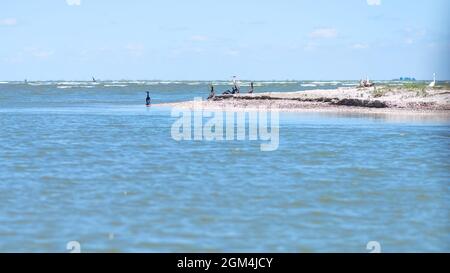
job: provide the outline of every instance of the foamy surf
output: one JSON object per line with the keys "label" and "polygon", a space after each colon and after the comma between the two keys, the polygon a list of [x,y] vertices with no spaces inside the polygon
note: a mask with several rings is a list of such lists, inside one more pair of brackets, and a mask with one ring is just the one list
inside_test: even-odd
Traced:
{"label": "foamy surf", "polygon": [[321,85],[337,85],[341,83],[342,82],[334,81],[316,81],[312,82],[312,84]]}
{"label": "foamy surf", "polygon": [[102,86],[106,87],[126,87],[129,85],[123,84],[106,84]]}

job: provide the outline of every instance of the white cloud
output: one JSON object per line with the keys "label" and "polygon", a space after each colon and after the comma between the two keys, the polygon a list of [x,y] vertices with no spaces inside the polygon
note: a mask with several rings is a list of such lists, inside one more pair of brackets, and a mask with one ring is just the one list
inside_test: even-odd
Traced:
{"label": "white cloud", "polygon": [[125,49],[128,51],[130,55],[137,57],[142,56],[144,52],[145,48],[145,47],[143,44],[139,43],[131,43],[127,45],[126,44]]}
{"label": "white cloud", "polygon": [[20,52],[16,54],[5,58],[4,57],[3,61],[12,64],[16,64],[23,63],[24,61],[24,57],[22,52]]}
{"label": "white cloud", "polygon": [[406,38],[405,41],[405,43],[409,45],[414,43],[414,39],[410,38]]}
{"label": "white cloud", "polygon": [[81,0],[66,0],[66,3],[70,6],[80,6],[81,4]]}
{"label": "white cloud", "polygon": [[404,35],[413,36],[419,38],[421,38],[425,36],[427,32],[425,29],[414,28],[410,27],[407,27],[402,31],[406,34]]}
{"label": "white cloud", "polygon": [[333,28],[318,28],[320,29],[315,29],[314,31],[310,33],[310,37],[315,38],[333,38],[337,37],[337,30]]}
{"label": "white cloud", "polygon": [[373,6],[377,6],[381,5],[381,0],[366,0],[368,5]]}
{"label": "white cloud", "polygon": [[240,52],[237,50],[231,49],[229,49],[225,51],[225,54],[229,56],[236,56],[240,55]]}
{"label": "white cloud", "polygon": [[45,59],[51,56],[52,54],[53,56],[53,51],[38,51],[34,53],[34,56],[38,58]]}
{"label": "white cloud", "polygon": [[200,42],[205,41],[209,40],[208,39],[208,37],[207,36],[199,35],[193,35],[195,36],[191,36],[190,39],[192,41]]}
{"label": "white cloud", "polygon": [[303,47],[304,50],[309,51],[313,51],[317,49],[318,45],[317,43],[309,42]]}
{"label": "white cloud", "polygon": [[203,53],[204,51],[204,49],[203,48],[195,47],[191,49],[191,51],[198,54],[199,53]]}
{"label": "white cloud", "polygon": [[17,24],[17,19],[13,18],[6,18],[4,19],[0,19],[0,26],[13,26]]}
{"label": "white cloud", "polygon": [[410,45],[422,40],[426,36],[427,32],[425,29],[421,29],[409,27],[407,27],[402,31],[405,38],[404,41],[406,44]]}
{"label": "white cloud", "polygon": [[362,43],[355,43],[357,44],[353,44],[352,47],[354,49],[366,49],[370,46],[368,44]]}
{"label": "white cloud", "polygon": [[50,57],[55,52],[48,50],[46,50],[34,47],[28,47],[24,49],[25,52],[36,58],[41,59],[46,59]]}

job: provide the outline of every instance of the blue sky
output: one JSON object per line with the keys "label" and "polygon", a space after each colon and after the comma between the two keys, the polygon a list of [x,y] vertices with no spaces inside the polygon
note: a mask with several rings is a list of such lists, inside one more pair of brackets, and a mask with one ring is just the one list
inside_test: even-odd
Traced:
{"label": "blue sky", "polygon": [[232,75],[238,75],[243,79],[279,80],[292,79],[358,79],[366,75],[373,79],[390,79],[402,76],[411,76],[421,79],[431,79],[433,71],[437,73],[439,79],[450,79],[450,20],[448,16],[450,5],[449,0],[347,0],[343,1],[325,0],[233,0],[219,1],[203,0],[177,1],[127,0],[16,0],[0,2],[0,80],[70,80],[88,80],[93,75],[101,79],[170,79],[191,80],[227,79]]}

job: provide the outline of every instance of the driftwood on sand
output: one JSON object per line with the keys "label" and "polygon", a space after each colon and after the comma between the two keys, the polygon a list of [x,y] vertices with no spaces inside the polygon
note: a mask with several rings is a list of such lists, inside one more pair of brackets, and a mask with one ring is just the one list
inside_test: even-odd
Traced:
{"label": "driftwood on sand", "polygon": [[273,100],[271,101],[281,100],[307,102],[313,102],[330,103],[331,105],[335,105],[356,106],[363,107],[384,108],[389,106],[382,101],[376,100],[370,101],[372,100],[359,99],[345,98],[341,99],[337,98],[322,97],[316,98],[284,98],[276,97],[276,95],[272,96],[265,95],[245,96],[223,95],[219,95],[209,99],[215,101],[221,101],[230,99],[233,100],[247,100],[251,101],[258,100]]}

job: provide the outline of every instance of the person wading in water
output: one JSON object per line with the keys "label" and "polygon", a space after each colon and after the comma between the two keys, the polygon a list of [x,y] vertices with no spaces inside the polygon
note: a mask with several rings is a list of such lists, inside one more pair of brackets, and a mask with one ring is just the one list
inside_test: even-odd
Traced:
{"label": "person wading in water", "polygon": [[149,93],[147,90],[146,104],[146,106],[150,106],[151,102],[151,99],[149,95]]}

